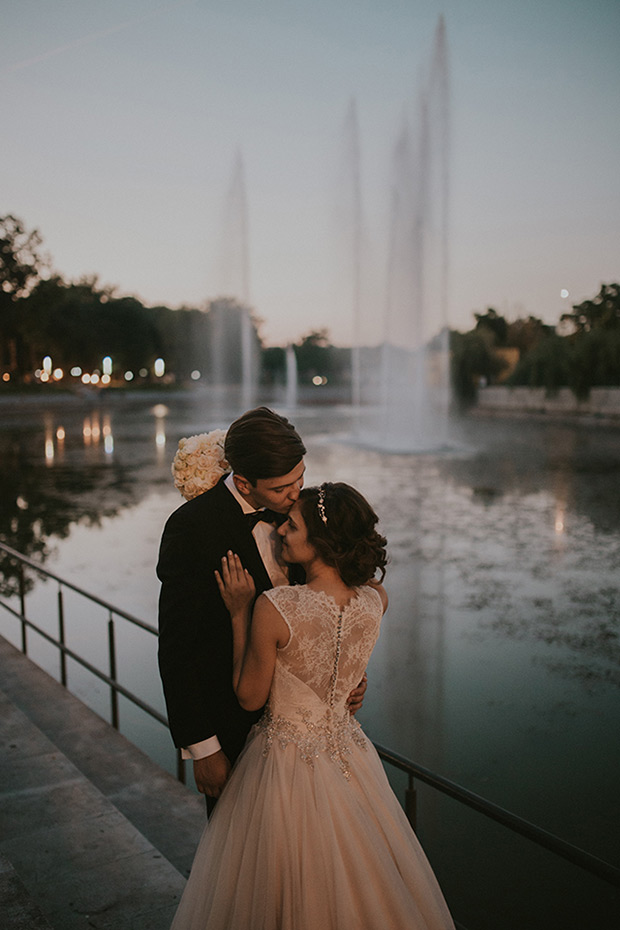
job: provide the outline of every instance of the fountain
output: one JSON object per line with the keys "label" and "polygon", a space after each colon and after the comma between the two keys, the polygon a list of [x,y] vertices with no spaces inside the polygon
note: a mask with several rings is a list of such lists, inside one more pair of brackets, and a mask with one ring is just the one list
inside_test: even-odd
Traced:
{"label": "fountain", "polygon": [[244,164],[241,152],[237,151],[231,181],[225,202],[219,271],[220,293],[228,295],[211,303],[213,318],[211,333],[211,367],[215,388],[230,387],[231,383],[240,384],[241,390],[240,404],[245,409],[252,407],[255,400],[258,369],[258,351],[257,338],[249,304],[249,261],[248,214]]}
{"label": "fountain", "polygon": [[447,312],[448,240],[449,89],[445,25],[442,17],[437,28],[431,65],[418,97],[413,132],[405,120],[394,148],[389,211],[385,303],[379,344],[364,344],[366,322],[362,308],[360,279],[362,231],[360,171],[357,118],[354,110],[348,117],[349,150],[353,161],[350,174],[352,189],[353,314],[356,345],[353,356],[353,399],[358,412],[356,439],[362,443],[397,452],[417,452],[440,449],[448,445],[449,357]]}

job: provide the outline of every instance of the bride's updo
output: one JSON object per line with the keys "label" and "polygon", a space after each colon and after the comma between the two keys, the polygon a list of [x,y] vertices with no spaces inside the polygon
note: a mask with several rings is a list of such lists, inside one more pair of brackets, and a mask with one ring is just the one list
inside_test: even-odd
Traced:
{"label": "bride's updo", "polygon": [[336,568],[345,584],[349,587],[363,584],[375,578],[376,572],[380,571],[380,581],[384,578],[387,559],[385,538],[375,530],[378,517],[363,496],[354,488],[344,483],[331,483],[327,482],[318,487],[304,488],[300,493],[299,504],[308,534],[308,541],[326,564]]}

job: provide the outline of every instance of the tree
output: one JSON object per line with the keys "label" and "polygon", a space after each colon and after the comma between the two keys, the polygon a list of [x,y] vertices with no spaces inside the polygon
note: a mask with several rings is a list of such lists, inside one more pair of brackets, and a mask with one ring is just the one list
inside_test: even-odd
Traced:
{"label": "tree", "polygon": [[310,383],[315,376],[328,377],[332,374],[332,347],[329,340],[329,334],[326,328],[314,330],[305,335],[295,346],[298,372],[300,382]]}
{"label": "tree", "polygon": [[557,391],[560,387],[573,386],[571,382],[574,370],[574,361],[572,347],[569,341],[564,337],[553,334],[536,345],[522,357],[507,383],[511,385],[521,385],[531,387],[543,387],[550,392]]}
{"label": "tree", "polygon": [[475,402],[477,395],[477,390],[482,378],[488,382],[492,381],[504,367],[505,363],[493,353],[487,333],[482,332],[477,328],[464,334],[454,331],[450,332],[451,366],[451,378],[456,399],[460,406],[465,407]]}
{"label": "tree", "polygon": [[286,378],[286,351],[283,347],[277,346],[272,347],[264,347],[261,352],[261,374],[263,383],[271,385],[284,382]]}
{"label": "tree", "polygon": [[156,327],[154,314],[133,297],[114,297],[112,289],[99,286],[96,277],[84,278],[76,283],[67,284],[57,275],[49,279],[40,281],[25,302],[20,320],[28,357],[30,370],[39,366],[44,355],[50,355],[56,365],[66,371],[77,365],[86,371],[101,370],[103,356],[112,356],[115,371],[129,369],[135,371],[143,367],[149,368],[154,360],[161,352],[161,341]]}
{"label": "tree", "polygon": [[43,262],[39,252],[42,242],[38,231],[26,231],[21,221],[9,214],[0,218],[0,299],[4,305],[7,300],[14,301],[27,295],[38,279]]}
{"label": "tree", "polygon": [[571,386],[578,397],[587,397],[592,387],[608,387],[620,385],[620,328],[611,331],[600,327],[585,333],[577,339],[570,340],[572,344]]}
{"label": "tree", "polygon": [[603,284],[598,295],[593,299],[585,301],[578,305],[574,305],[572,313],[563,314],[561,319],[572,323],[575,331],[574,335],[578,336],[599,329],[608,331],[613,330],[620,330],[620,285],[616,283],[607,285]]}
{"label": "tree", "polygon": [[500,316],[494,308],[488,308],[486,314],[474,314],[476,321],[476,325],[475,329],[482,335],[488,333],[492,340],[491,345],[501,347],[506,345],[508,330],[508,325],[504,317]]}
{"label": "tree", "polygon": [[530,351],[542,341],[555,333],[555,326],[544,324],[541,320],[530,315],[527,319],[519,319],[508,324],[508,329],[506,339],[507,346],[519,349],[520,354],[523,355]]}
{"label": "tree", "polygon": [[29,293],[38,280],[44,263],[39,251],[42,243],[39,233],[35,230],[28,232],[20,220],[11,214],[0,217],[0,364],[19,376],[23,376],[26,364],[23,339],[19,327],[19,304]]}

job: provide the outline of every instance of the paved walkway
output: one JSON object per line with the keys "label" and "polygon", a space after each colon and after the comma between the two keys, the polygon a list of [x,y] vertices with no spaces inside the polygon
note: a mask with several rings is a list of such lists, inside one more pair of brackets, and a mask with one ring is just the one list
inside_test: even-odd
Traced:
{"label": "paved walkway", "polygon": [[0,925],[3,930],[93,930],[168,930],[205,821],[205,805],[201,797],[175,780],[0,636]]}

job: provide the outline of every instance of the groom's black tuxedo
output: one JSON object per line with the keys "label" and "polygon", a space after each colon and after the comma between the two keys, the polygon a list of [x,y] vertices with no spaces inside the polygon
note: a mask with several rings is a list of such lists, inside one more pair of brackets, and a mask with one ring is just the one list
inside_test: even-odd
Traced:
{"label": "groom's black tuxedo", "polygon": [[229,549],[238,554],[253,578],[258,594],[273,586],[259,554],[250,526],[239,505],[221,479],[215,487],[178,508],[167,521],[162,538],[157,573],[162,583],[159,606],[159,662],[172,737],[177,747],[186,747],[216,735],[225,753],[232,762],[243,746],[250,727],[260,714],[246,712],[240,707],[232,687],[232,634],[230,617],[221,598],[213,572],[221,567],[221,559]]}

